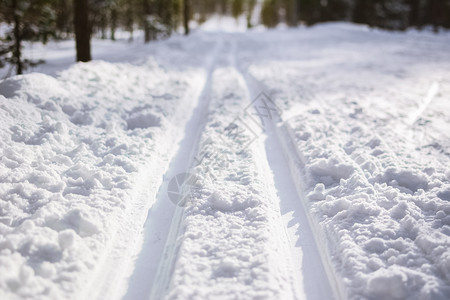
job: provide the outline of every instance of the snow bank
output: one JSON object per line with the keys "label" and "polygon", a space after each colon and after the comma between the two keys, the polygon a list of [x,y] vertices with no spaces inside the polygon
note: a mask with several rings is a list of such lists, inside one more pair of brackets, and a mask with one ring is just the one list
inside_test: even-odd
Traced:
{"label": "snow bank", "polygon": [[[438,194],[447,189],[450,183],[445,174],[446,169],[441,167],[437,161],[433,164],[436,168],[430,168],[430,164],[414,164],[392,152],[392,146],[381,140],[372,133],[349,121],[339,129],[335,121],[330,124],[323,116],[332,117],[334,112],[323,109],[320,114],[302,114],[288,122],[301,155],[304,168],[302,183],[312,211],[331,242],[329,249],[339,271],[343,275],[351,298],[368,297],[377,297],[393,299],[402,299],[410,297],[425,299],[444,299],[449,297],[448,279],[449,236],[450,206],[447,200],[441,199]],[[332,164],[335,168],[319,168],[323,172],[316,173],[317,167],[327,163]],[[310,133],[308,138],[302,138],[306,133]]]}
{"label": "snow bank", "polygon": [[[274,44],[281,44],[289,35],[273,37],[273,44],[248,63],[250,72],[270,93],[284,111],[283,117],[286,122],[280,132],[296,149],[285,148],[292,161],[292,171],[319,233],[321,232],[338,277],[342,278],[348,296],[352,299],[448,299],[450,295],[450,281],[448,265],[450,238],[449,169],[450,163],[448,130],[450,121],[448,100],[449,82],[448,37],[425,34],[417,41],[409,35],[393,34],[381,31],[367,32],[361,28],[328,25],[303,31],[294,47],[298,53],[279,50]],[[428,99],[429,90],[437,85],[440,90]],[[267,56],[266,52],[275,52],[270,61],[260,59]],[[308,37],[309,44],[301,44],[301,39]],[[243,52],[242,57],[249,58],[249,54]]]}
{"label": "snow bank", "polygon": [[[174,149],[173,145],[181,136],[174,124],[184,124],[195,104],[196,95],[202,83],[203,73],[198,71],[167,71],[150,60],[145,65],[112,64],[98,61],[86,64],[77,64],[56,78],[37,73],[9,78],[0,82],[0,298],[71,299],[78,297],[103,267],[102,262],[111,250],[118,231],[126,222],[136,205],[142,209],[127,226],[136,231],[142,226],[148,206],[155,200],[136,197],[142,179],[160,178]],[[128,236],[128,247],[134,245],[138,235]],[[155,184],[147,195],[154,195],[159,185]]]}

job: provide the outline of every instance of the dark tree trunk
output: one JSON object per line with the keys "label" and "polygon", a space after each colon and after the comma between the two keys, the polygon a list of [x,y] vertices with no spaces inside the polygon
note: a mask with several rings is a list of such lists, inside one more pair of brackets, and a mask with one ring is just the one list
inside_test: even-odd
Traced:
{"label": "dark tree trunk", "polygon": [[409,3],[410,8],[409,19],[409,24],[407,25],[414,26],[419,29],[421,28],[422,24],[422,22],[420,12],[420,0],[410,0]]}
{"label": "dark tree trunk", "polygon": [[129,41],[132,41],[133,39],[133,33],[134,19],[134,15],[133,6],[130,4],[128,4],[125,13],[125,18],[126,28],[129,33]]}
{"label": "dark tree trunk", "polygon": [[183,3],[183,23],[184,27],[185,35],[188,35],[190,31],[189,25],[190,15],[190,9],[191,11],[190,4],[190,0],[184,0]]}
{"label": "dark tree trunk", "polygon": [[102,9],[102,12],[100,12],[100,19],[99,23],[101,35],[101,39],[106,39],[107,37],[107,32],[106,34],[107,28],[107,18],[106,14]]}
{"label": "dark tree trunk", "polygon": [[375,9],[373,4],[372,1],[362,0],[356,0],[353,12],[353,14],[352,18],[353,22],[363,24],[368,24],[369,26],[373,26],[374,20],[373,21]]}
{"label": "dark tree trunk", "polygon": [[148,43],[151,39],[151,31],[150,24],[148,18],[150,14],[150,5],[149,0],[143,0],[144,19],[144,37],[145,43]]}
{"label": "dark tree trunk", "polygon": [[22,41],[22,34],[20,29],[21,23],[20,14],[19,16],[17,5],[17,0],[12,0],[12,5],[14,16],[14,27],[13,31],[14,37],[14,46],[12,55],[13,55],[14,62],[16,66],[16,72],[18,75],[23,74],[23,64],[21,55]]}
{"label": "dark tree trunk", "polygon": [[89,13],[88,0],[74,0],[74,23],[76,46],[76,60],[79,61],[86,62],[91,60],[91,47],[90,43],[91,35],[91,28],[89,20]]}
{"label": "dark tree trunk", "polygon": [[111,10],[111,35],[110,37],[114,42],[115,38],[115,32],[117,27],[117,23],[118,15],[117,8],[115,7],[114,6]]}
{"label": "dark tree trunk", "polygon": [[59,32],[58,33],[59,35],[64,34],[67,36],[69,31],[70,31],[70,27],[68,23],[68,12],[67,1],[65,0],[59,0],[57,14],[56,25]]}
{"label": "dark tree trunk", "polygon": [[297,13],[298,9],[298,0],[290,0],[288,3],[288,22],[289,26],[297,26],[298,21],[298,17]]}
{"label": "dark tree trunk", "polygon": [[444,1],[440,0],[430,0],[430,13],[431,23],[433,27],[434,32],[439,32],[439,27],[444,25],[445,23],[444,18],[445,20],[445,6]]}

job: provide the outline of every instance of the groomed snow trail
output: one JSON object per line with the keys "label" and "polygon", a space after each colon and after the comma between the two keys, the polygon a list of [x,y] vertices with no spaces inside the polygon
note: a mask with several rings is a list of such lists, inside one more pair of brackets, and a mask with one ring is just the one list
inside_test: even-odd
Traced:
{"label": "groomed snow trail", "polygon": [[[141,274],[132,279],[126,299],[188,299],[197,298],[208,299],[216,297],[236,298],[319,299],[334,299],[336,294],[330,286],[317,246],[298,195],[289,173],[289,169],[273,126],[265,126],[266,121],[255,116],[253,111],[252,96],[242,73],[237,70],[237,43],[235,35],[224,35],[224,43],[201,98],[201,110],[194,113],[196,119],[203,115],[206,124],[197,123],[194,127],[188,126],[185,139],[190,142],[181,144],[176,160],[183,163],[176,163],[166,175],[174,176],[185,171],[196,175],[197,181],[185,207],[177,207],[173,214],[169,231],[160,230],[165,246],[163,250],[161,241],[154,249],[143,249],[153,262],[150,272],[147,267],[137,264]],[[149,217],[157,219],[150,223],[150,232],[168,224],[167,217],[162,226],[161,220],[150,212]],[[165,201],[164,210],[172,204],[166,195],[167,189],[161,189],[159,196]],[[155,276],[155,267],[158,260],[159,265]],[[209,102],[209,115],[205,116]]]}
{"label": "groomed snow trail", "polygon": [[[418,32],[393,33],[345,23],[333,23],[295,29],[253,30],[237,33],[194,31],[189,37],[178,36],[138,47],[119,40],[93,55],[108,60],[76,64],[55,77],[37,73],[0,80],[0,299],[295,299],[450,299],[450,60],[450,35]],[[183,189],[189,199],[182,208],[171,203],[167,191],[173,177],[186,172],[194,174],[195,185]],[[52,58],[38,69],[51,74],[70,66],[74,52],[64,51],[65,68],[62,64],[60,49],[54,48]],[[259,100],[261,90],[273,101],[268,108]]]}
{"label": "groomed snow trail", "polygon": [[[247,73],[245,74],[246,82],[255,106],[255,114],[260,114],[264,126],[265,134],[259,138],[265,141],[260,162],[265,171],[266,181],[276,194],[275,200],[280,206],[280,217],[285,229],[289,245],[289,249],[292,256],[293,269],[297,277],[297,285],[300,295],[299,299],[344,299],[345,295],[342,284],[337,277],[329,257],[327,247],[327,241],[321,237],[320,230],[314,223],[309,214],[305,196],[302,187],[294,180],[299,174],[295,172],[292,157],[296,157],[296,148],[288,146],[292,143],[291,137],[283,134],[283,124],[282,111],[268,95],[266,88]],[[263,95],[268,97],[261,106],[259,99],[262,90]],[[271,108],[274,115],[268,118]],[[281,114],[277,118],[276,114]]]}
{"label": "groomed snow trail", "polygon": [[197,106],[194,110],[191,117],[184,130],[184,136],[178,147],[176,154],[171,160],[169,168],[165,174],[157,195],[157,199],[155,203],[148,212],[147,218],[144,227],[144,239],[143,244],[134,265],[134,269],[130,278],[127,291],[123,299],[148,299],[151,293],[156,293],[163,286],[166,279],[166,269],[160,266],[165,266],[169,271],[173,266],[172,247],[176,237],[176,233],[173,229],[179,221],[181,216],[181,209],[172,203],[168,195],[167,185],[173,177],[186,171],[189,167],[193,158],[194,151],[196,150],[198,138],[203,127],[208,107],[208,95],[210,87],[211,73],[217,60],[219,52],[222,46],[220,40],[216,45],[207,67],[207,78],[199,97]]}

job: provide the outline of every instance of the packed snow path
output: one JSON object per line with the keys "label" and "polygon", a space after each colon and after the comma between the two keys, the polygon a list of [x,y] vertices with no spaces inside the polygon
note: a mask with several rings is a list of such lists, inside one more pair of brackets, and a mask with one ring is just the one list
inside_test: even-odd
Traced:
{"label": "packed snow path", "polygon": [[[79,63],[53,78],[42,74],[31,74],[0,81],[0,298],[71,299],[251,299],[448,299],[450,295],[450,107],[448,99],[450,92],[450,36],[425,33],[390,33],[347,24],[330,24],[308,28],[241,33],[197,32],[188,38],[178,37],[140,47],[134,45],[134,56],[124,56],[126,44],[115,43],[118,53],[96,54],[109,62]],[[50,58],[48,72],[53,74],[62,61],[61,55],[55,65]]]}
{"label": "packed snow path", "polygon": [[[171,298],[213,298],[227,293],[231,298],[251,298],[256,297],[306,299],[330,299],[334,297],[309,225],[293,185],[280,147],[276,145],[270,146],[271,142],[279,143],[273,134],[269,137],[264,134],[264,120],[250,117],[255,111],[252,106],[261,105],[258,93],[253,103],[244,78],[236,69],[236,42],[233,36],[224,36],[223,45],[217,54],[196,110],[191,120],[195,125],[186,131],[188,144],[183,142],[162,187],[168,186],[173,177],[184,172],[192,173],[197,179],[194,189],[200,192],[188,198],[187,208],[177,207],[170,223],[156,216],[167,213],[151,208],[149,219],[153,217],[157,222],[148,222],[157,228],[149,228],[147,235],[164,234],[158,245],[154,242],[149,248],[143,247],[140,256],[149,257],[146,263],[137,259],[136,267],[141,273],[131,277],[128,295],[131,299],[146,299],[150,296],[139,287],[147,287],[152,299]],[[229,134],[228,130],[238,119],[255,128],[255,137],[247,132]],[[162,188],[163,193],[159,195],[164,203],[169,203],[167,188]],[[283,198],[284,218],[280,213],[280,198]],[[159,251],[162,240],[166,243],[164,252]],[[278,176],[278,190],[275,186],[273,175]],[[164,210],[170,210],[169,205],[164,205]],[[271,166],[278,169],[274,175]],[[232,137],[231,144],[224,141]],[[205,115],[208,104],[210,113]],[[207,228],[215,228],[209,234]],[[274,117],[265,122],[276,121]],[[159,264],[158,272],[154,269]],[[203,133],[198,137],[201,128]],[[196,146],[200,139],[200,147]]]}

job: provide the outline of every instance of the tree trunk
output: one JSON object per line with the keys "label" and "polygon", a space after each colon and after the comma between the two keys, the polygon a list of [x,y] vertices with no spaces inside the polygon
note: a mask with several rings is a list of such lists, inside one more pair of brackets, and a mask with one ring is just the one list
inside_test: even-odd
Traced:
{"label": "tree trunk", "polygon": [[91,27],[89,21],[89,15],[88,0],[74,0],[74,23],[76,46],[76,60],[79,61],[86,62],[91,60],[91,46],[90,42],[91,36]]}
{"label": "tree trunk", "polygon": [[111,10],[111,33],[110,37],[114,42],[115,38],[115,33],[117,26],[118,12],[116,7],[113,7]]}
{"label": "tree trunk", "polygon": [[59,38],[63,34],[67,36],[69,34],[67,34],[70,30],[68,23],[68,12],[67,1],[65,0],[59,0],[58,3],[58,7],[56,21],[56,25],[59,32],[58,31]]}
{"label": "tree trunk", "polygon": [[22,39],[22,35],[20,29],[21,21],[17,6],[17,0],[12,0],[12,6],[14,14],[14,27],[13,31],[14,37],[14,47],[12,55],[13,55],[15,66],[16,64],[16,72],[18,75],[23,74],[23,64],[21,55],[21,51],[22,45],[21,46]]}
{"label": "tree trunk", "polygon": [[183,20],[185,35],[188,35],[190,31],[189,27],[190,13],[190,0],[184,0],[183,3]]}
{"label": "tree trunk", "polygon": [[422,24],[421,20],[420,9],[420,0],[410,0],[409,3],[410,8],[409,19],[409,26],[414,26],[419,29],[420,29]]}
{"label": "tree trunk", "polygon": [[145,43],[148,43],[151,39],[151,30],[148,18],[149,18],[150,12],[150,7],[149,0],[145,0],[143,1],[144,19],[144,39]]}
{"label": "tree trunk", "polygon": [[289,0],[287,3],[287,21],[288,25],[293,27],[297,26],[298,21],[298,17],[297,13],[298,9],[298,0]]}
{"label": "tree trunk", "polygon": [[127,6],[125,13],[125,23],[126,29],[129,33],[129,40],[130,42],[133,41],[133,37],[134,15],[133,7],[131,3],[130,2]]}
{"label": "tree trunk", "polygon": [[107,27],[107,18],[106,13],[105,13],[102,8],[102,12],[100,12],[100,19],[99,23],[101,35],[101,39],[106,39],[107,37],[106,31]]}

